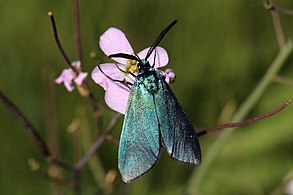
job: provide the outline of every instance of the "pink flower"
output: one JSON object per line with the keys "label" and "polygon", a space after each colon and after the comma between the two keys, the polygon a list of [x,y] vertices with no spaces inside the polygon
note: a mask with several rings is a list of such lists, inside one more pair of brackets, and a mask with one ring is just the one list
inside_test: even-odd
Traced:
{"label": "pink flower", "polygon": [[[66,69],[64,69],[59,77],[55,79],[55,83],[59,84],[64,83],[65,86],[68,91],[71,92],[74,88],[73,81],[74,81],[76,85],[81,85],[83,81],[86,77],[88,73],[82,72],[81,71],[78,75],[70,68]],[[80,69],[80,61],[74,61],[72,64],[72,66],[77,67],[75,68]]]}
{"label": "pink flower", "polygon": [[[137,63],[135,60],[130,60],[122,58],[115,58],[116,63],[107,63],[99,64],[92,72],[92,79],[98,84],[104,88],[105,92],[105,101],[110,108],[120,113],[125,114],[128,98],[130,91],[131,85],[127,86],[119,82],[116,82],[112,80],[123,81],[128,83],[132,83],[135,81],[135,77],[132,75],[137,75],[138,72]],[[124,33],[120,30],[111,26],[105,33],[101,35],[99,43],[100,47],[104,53],[108,56],[112,54],[120,53],[124,53],[128,54],[133,55],[135,54]],[[159,68],[167,65],[169,59],[166,50],[161,47],[156,47],[155,51],[152,53],[148,59],[149,63],[155,67],[155,68]],[[168,82],[175,78],[174,72],[166,73],[162,71],[162,75],[166,76],[166,81]],[[140,59],[144,59],[149,49],[148,47],[137,54]]]}
{"label": "pink flower", "polygon": [[173,83],[174,81],[175,83],[176,75],[172,69],[166,69],[165,71],[161,71],[161,74],[165,77],[165,81],[169,84]]}

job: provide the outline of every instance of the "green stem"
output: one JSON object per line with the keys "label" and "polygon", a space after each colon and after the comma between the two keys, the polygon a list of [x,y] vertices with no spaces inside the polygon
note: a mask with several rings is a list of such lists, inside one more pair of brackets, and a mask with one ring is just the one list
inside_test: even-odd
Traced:
{"label": "green stem", "polygon": [[[93,136],[91,134],[88,119],[88,117],[84,108],[79,106],[78,109],[78,117],[81,121],[80,127],[81,135],[81,143],[83,150],[84,153],[86,153],[92,142],[92,138]],[[97,155],[93,155],[91,159],[89,159],[88,164],[90,170],[93,176],[95,181],[99,187],[100,188],[102,189],[104,184],[105,175],[105,171]]]}
{"label": "green stem", "polygon": [[[240,107],[236,112],[231,121],[239,121],[244,119],[249,112],[256,104],[264,93],[266,89],[273,80],[291,53],[293,48],[291,38],[286,44],[280,51],[264,75],[259,83],[249,96],[246,99]],[[197,194],[200,185],[213,162],[216,158],[225,143],[232,134],[235,128],[231,128],[233,129],[228,129],[223,131],[218,138],[209,149],[204,156],[205,158],[202,165],[193,173],[190,179],[188,184],[187,189],[188,194]]]}

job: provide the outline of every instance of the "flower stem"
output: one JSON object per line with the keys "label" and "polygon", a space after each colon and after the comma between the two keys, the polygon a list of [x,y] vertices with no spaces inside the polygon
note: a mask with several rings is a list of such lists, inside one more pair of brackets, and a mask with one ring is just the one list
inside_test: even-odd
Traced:
{"label": "flower stem", "polygon": [[53,33],[54,39],[59,50],[63,58],[68,66],[77,74],[79,73],[77,69],[73,66],[72,66],[71,62],[66,53],[64,49],[61,44],[58,34],[55,20],[53,13],[50,11],[49,13],[48,11],[48,15],[50,20]]}
{"label": "flower stem", "polygon": [[[89,123],[87,114],[85,108],[81,106],[79,106],[77,112],[77,116],[80,120],[81,121],[80,125],[81,143],[83,152],[87,152],[88,149],[91,143],[91,137],[92,139],[91,131]],[[88,161],[88,165],[91,172],[97,184],[100,188],[102,188],[104,183],[105,177],[105,172],[99,159],[98,156],[93,155],[93,157]]]}
{"label": "flower stem", "polygon": [[74,25],[75,43],[77,58],[81,63],[81,67],[82,65],[82,49],[81,40],[80,25],[79,8],[79,2],[78,0],[74,0],[73,6],[74,8]]}
{"label": "flower stem", "polygon": [[31,136],[43,155],[48,159],[49,163],[51,163],[57,165],[61,167],[65,170],[67,170],[71,172],[75,170],[71,167],[71,166],[60,160],[55,157],[52,153],[45,141],[42,137],[38,132],[38,131],[28,119],[20,110],[8,97],[4,95],[0,89],[0,99],[3,103],[17,118],[23,125],[25,128],[28,134]]}
{"label": "flower stem", "polygon": [[277,8],[275,4],[276,4],[276,0],[268,0],[264,3],[264,7],[269,10],[271,11],[272,19],[276,36],[278,43],[280,48],[284,47],[285,43],[285,38],[282,27],[280,18],[279,11],[275,8]]}
{"label": "flower stem", "polygon": [[293,10],[289,9],[286,9],[275,5],[275,2],[270,1],[268,0],[264,0],[264,7],[269,10],[274,10],[282,14],[293,15]]}
{"label": "flower stem", "polygon": [[14,113],[17,118],[23,125],[27,131],[33,139],[38,146],[44,156],[49,157],[53,156],[49,148],[42,137],[41,136],[36,129],[32,124],[26,117],[12,101],[0,91],[0,98],[4,105],[13,113]]}
{"label": "flower stem", "polygon": [[[286,44],[279,52],[268,69],[263,77],[256,87],[246,99],[237,111],[233,117],[231,121],[240,121],[244,118],[260,99],[266,89],[273,80],[291,53],[293,48],[291,38]],[[226,130],[222,132],[218,138],[209,149],[206,153],[204,161],[202,165],[198,168],[196,172],[193,173],[190,179],[188,184],[187,189],[188,194],[196,194],[203,179],[208,171],[209,167],[210,167],[222,148],[224,144],[232,134],[235,128],[231,128]]]}
{"label": "flower stem", "polygon": [[100,136],[96,139],[96,140],[91,146],[87,152],[82,159],[77,162],[75,166],[76,171],[77,170],[81,170],[91,158],[99,147],[100,147],[103,142],[107,139],[109,134],[110,134],[117,123],[121,115],[122,114],[116,114],[113,118],[109,125],[108,126],[106,131]]}

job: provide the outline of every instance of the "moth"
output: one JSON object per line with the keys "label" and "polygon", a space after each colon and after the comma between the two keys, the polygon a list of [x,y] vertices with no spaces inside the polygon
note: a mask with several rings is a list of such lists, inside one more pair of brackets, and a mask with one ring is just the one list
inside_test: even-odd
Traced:
{"label": "moth", "polygon": [[179,162],[191,165],[199,165],[201,162],[201,152],[199,143],[191,121],[189,120],[174,94],[162,75],[147,60],[154,51],[168,31],[178,22],[175,20],[165,28],[159,35],[148,51],[144,59],[140,59],[137,56],[124,53],[109,54],[108,58],[123,58],[137,61],[138,73],[132,86],[128,101],[127,107],[121,134],[118,152],[118,167],[124,182],[129,183],[146,173],[155,165],[159,158],[162,149],[165,149],[171,158]]}

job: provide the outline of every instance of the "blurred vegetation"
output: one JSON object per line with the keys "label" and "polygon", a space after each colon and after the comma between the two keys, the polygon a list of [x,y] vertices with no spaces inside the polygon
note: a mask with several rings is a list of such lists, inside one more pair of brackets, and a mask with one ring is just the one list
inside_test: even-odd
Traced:
{"label": "blurred vegetation", "polygon": [[[219,123],[229,122],[234,111],[242,103],[255,87],[279,51],[279,47],[276,37],[270,11],[265,9],[261,0],[238,1],[228,0],[224,2],[216,0],[206,1],[170,1],[101,0],[80,1],[80,14],[84,68],[89,74],[98,63],[108,61],[99,48],[98,38],[108,27],[114,26],[124,31],[135,50],[139,51],[152,43],[160,31],[175,18],[180,22],[170,31],[161,44],[169,53],[170,61],[167,68],[171,68],[176,72],[177,80],[171,87],[187,113],[198,129],[214,126]],[[76,58],[74,45],[73,22],[73,8],[72,1],[42,1],[36,0],[24,1],[14,0],[8,1],[0,0],[0,88],[9,98],[15,102],[46,139],[54,154],[70,164],[74,164],[86,148],[96,139],[95,121],[88,99],[79,96],[77,91],[68,94],[64,86],[55,85],[54,80],[66,66],[55,44],[47,14],[48,10],[54,12],[61,41],[72,62]],[[202,179],[201,184],[196,190],[201,194],[283,194],[287,177],[293,170],[293,109],[290,105],[287,109],[270,118],[245,127],[239,128],[234,132]],[[27,161],[32,158],[36,160],[44,171],[50,170],[67,178],[71,175],[61,172],[48,164],[24,128],[10,111],[0,103],[0,193],[17,195],[28,194],[72,194],[72,189],[51,183],[39,174],[30,170]],[[117,168],[117,147],[109,142],[105,142],[96,153],[96,156],[82,172],[82,191],[86,194],[102,194],[99,180],[103,180],[102,174],[116,173],[118,178],[114,185],[107,188],[108,192],[114,194],[122,193],[131,194],[184,194],[192,173],[200,169],[179,164],[171,159],[163,152],[160,161],[152,171],[127,186],[121,182]],[[293,86],[272,82],[247,118],[269,111],[293,96]],[[292,22],[293,16],[280,14],[286,41],[292,37],[293,27]],[[200,138],[203,154],[203,165],[205,162],[205,154],[221,132],[217,132]],[[293,78],[293,55],[286,62],[280,71],[280,75]],[[77,118],[87,131],[68,133],[68,126]],[[89,84],[103,105],[103,90],[89,79]],[[278,1],[279,6],[293,10],[293,1]],[[120,134],[122,122],[122,117],[113,132],[113,136],[118,139]],[[105,113],[102,117],[102,127],[106,128],[111,118],[109,114]],[[224,117],[219,117],[228,104],[232,105]],[[92,51],[97,53],[97,60],[89,57]]]}

